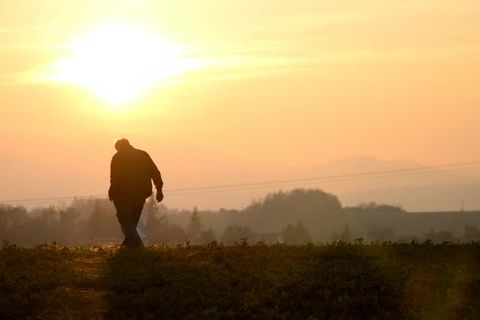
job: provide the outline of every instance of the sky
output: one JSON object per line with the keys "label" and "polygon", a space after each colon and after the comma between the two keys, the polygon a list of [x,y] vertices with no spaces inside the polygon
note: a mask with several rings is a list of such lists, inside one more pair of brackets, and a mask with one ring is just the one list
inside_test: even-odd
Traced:
{"label": "sky", "polygon": [[[235,0],[175,1],[67,0],[0,0],[0,200],[87,195],[105,195],[108,187],[109,165],[115,139],[125,137],[135,146],[150,153],[164,176],[166,190],[202,186],[245,183],[314,176],[335,173],[336,163],[353,159],[349,168],[355,172],[373,168],[356,166],[358,157],[372,158],[401,167],[410,164],[427,166],[480,160],[478,144],[480,107],[480,6],[479,0],[366,1],[306,0],[287,1]],[[179,196],[166,194],[166,205],[186,208],[198,205],[203,208],[240,207],[276,188]],[[364,184],[351,185],[349,191],[364,191]],[[463,177],[480,177],[478,170],[473,170]],[[435,185],[439,181],[424,178],[421,183]],[[376,188],[389,183],[377,180]]]}

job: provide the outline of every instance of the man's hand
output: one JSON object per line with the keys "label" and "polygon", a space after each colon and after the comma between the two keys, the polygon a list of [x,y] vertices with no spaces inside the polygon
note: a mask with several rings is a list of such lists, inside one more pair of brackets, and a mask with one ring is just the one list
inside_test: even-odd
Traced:
{"label": "man's hand", "polygon": [[160,202],[163,200],[164,196],[162,190],[157,190],[156,199],[159,203]]}

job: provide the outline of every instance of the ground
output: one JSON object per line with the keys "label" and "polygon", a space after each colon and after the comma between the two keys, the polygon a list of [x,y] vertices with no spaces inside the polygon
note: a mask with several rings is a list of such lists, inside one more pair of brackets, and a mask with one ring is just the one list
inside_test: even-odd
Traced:
{"label": "ground", "polygon": [[246,245],[225,246],[214,243],[202,246],[180,245],[175,247],[153,246],[138,250],[126,250],[115,247],[67,248],[56,245],[45,245],[26,249],[6,243],[0,253],[0,319],[259,319],[480,319],[480,244],[433,244],[428,242],[420,244],[400,244],[384,243],[368,244],[337,243],[325,245],[288,246],[284,245]]}

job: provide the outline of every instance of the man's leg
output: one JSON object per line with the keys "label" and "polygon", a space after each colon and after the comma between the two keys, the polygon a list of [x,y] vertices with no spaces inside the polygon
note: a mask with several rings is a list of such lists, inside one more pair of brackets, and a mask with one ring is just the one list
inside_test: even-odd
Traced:
{"label": "man's leg", "polygon": [[141,216],[143,209],[145,201],[145,199],[141,198],[134,201],[133,208],[132,214],[133,212],[133,218],[135,226],[137,226]]}
{"label": "man's leg", "polygon": [[129,247],[134,247],[141,246],[143,243],[137,231],[136,227],[136,223],[134,215],[135,202],[129,199],[127,200],[117,200],[113,202],[117,210],[117,217],[119,222],[121,226],[121,229],[125,237],[123,244]]}

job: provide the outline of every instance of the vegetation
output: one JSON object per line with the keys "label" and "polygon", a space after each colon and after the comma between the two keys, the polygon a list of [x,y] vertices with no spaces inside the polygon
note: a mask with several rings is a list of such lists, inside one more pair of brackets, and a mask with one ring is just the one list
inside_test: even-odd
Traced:
{"label": "vegetation", "polygon": [[[447,213],[409,213],[398,207],[373,203],[350,207],[342,207],[337,197],[320,190],[297,189],[287,192],[277,192],[270,194],[264,199],[254,202],[242,210],[201,211],[196,208],[192,210],[175,210],[155,203],[152,199],[147,201],[139,225],[139,229],[146,243],[174,245],[188,241],[192,244],[208,243],[214,241],[233,243],[244,240],[251,244],[259,242],[270,244],[278,243],[295,244],[318,243],[328,241],[349,241],[361,238],[372,241],[423,241],[429,239],[437,243],[480,241],[480,216],[479,212]],[[67,206],[30,209],[0,205],[0,241],[4,240],[24,246],[55,242],[69,246],[85,246],[115,244],[123,241],[113,205],[107,199],[77,199]]]}
{"label": "vegetation", "polygon": [[121,250],[114,248],[65,248],[54,245],[45,245],[28,249],[6,244],[0,252],[0,318],[5,319],[102,319],[360,319],[480,319],[480,244],[455,245],[451,244],[434,245],[430,242],[403,244],[383,243],[366,244],[339,242],[320,246],[248,245],[244,242],[231,246],[224,246],[213,242],[207,245],[193,246],[186,244],[173,247],[155,246],[139,250]]}

